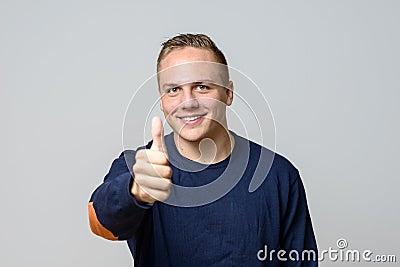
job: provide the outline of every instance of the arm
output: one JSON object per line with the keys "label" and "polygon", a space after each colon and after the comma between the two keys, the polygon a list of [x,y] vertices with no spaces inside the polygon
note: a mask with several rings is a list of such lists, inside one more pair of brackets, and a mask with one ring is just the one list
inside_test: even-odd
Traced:
{"label": "arm", "polygon": [[152,122],[152,134],[153,140],[144,147],[140,148],[136,151],[126,151],[120,155],[120,157],[114,161],[109,172],[106,176],[103,183],[95,190],[89,202],[89,220],[91,229],[95,234],[110,240],[127,240],[134,236],[143,221],[150,212],[151,205],[156,201],[164,201],[169,197],[170,193],[172,170],[169,165],[167,156],[163,149],[165,146],[162,136],[163,130],[161,119],[156,116]]}
{"label": "arm", "polygon": [[138,203],[131,193],[131,188],[133,181],[131,173],[133,164],[135,163],[135,151],[125,151],[113,162],[109,172],[105,177],[103,182],[93,193],[88,204],[89,220],[91,230],[97,235],[110,240],[125,240],[130,238],[135,234],[146,215],[149,213],[151,207],[147,205],[142,205]]}
{"label": "arm", "polygon": [[[317,246],[312,226],[312,224],[308,208],[304,187],[299,174],[297,171],[294,181],[291,182],[287,202],[286,210],[283,217],[282,230],[282,247],[286,252],[285,256],[289,260],[282,262],[283,266],[305,266],[314,267],[318,266],[318,255]],[[293,260],[288,257],[291,250],[297,250],[299,257],[299,261]],[[296,256],[293,252],[292,258]]]}

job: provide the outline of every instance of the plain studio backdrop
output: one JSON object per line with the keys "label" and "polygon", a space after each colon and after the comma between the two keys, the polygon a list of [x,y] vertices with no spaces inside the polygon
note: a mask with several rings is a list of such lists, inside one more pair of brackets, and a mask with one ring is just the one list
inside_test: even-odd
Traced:
{"label": "plain studio backdrop", "polygon": [[[0,3],[0,72],[1,160],[2,184],[0,188],[1,218],[1,239],[0,266],[132,266],[132,259],[125,243],[102,240],[90,232],[87,217],[87,203],[92,192],[101,182],[112,161],[123,149],[122,138],[124,115],[132,95],[155,71],[155,63],[161,42],[174,35],[187,32],[205,33],[211,36],[227,56],[229,64],[250,77],[258,86],[269,102],[276,124],[276,150],[290,159],[300,170],[306,189],[313,223],[320,250],[335,248],[338,238],[346,238],[349,249],[370,250],[377,254],[396,254],[399,262],[400,221],[399,202],[399,164],[400,134],[398,101],[400,96],[400,1],[343,1],[212,1],[173,1],[140,3],[132,1],[4,1]],[[157,96],[155,87],[146,100],[134,102],[144,108],[130,125],[136,125],[138,133],[130,139],[135,146],[143,145],[143,120]],[[321,266],[366,264],[324,260]],[[250,99],[254,91],[241,89]]]}

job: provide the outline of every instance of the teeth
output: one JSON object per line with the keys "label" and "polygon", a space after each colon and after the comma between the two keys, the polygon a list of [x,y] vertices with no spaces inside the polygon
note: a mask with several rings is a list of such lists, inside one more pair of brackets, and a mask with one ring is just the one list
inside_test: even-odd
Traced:
{"label": "teeth", "polygon": [[191,117],[187,117],[181,118],[186,121],[190,121],[198,119],[200,116],[193,116]]}

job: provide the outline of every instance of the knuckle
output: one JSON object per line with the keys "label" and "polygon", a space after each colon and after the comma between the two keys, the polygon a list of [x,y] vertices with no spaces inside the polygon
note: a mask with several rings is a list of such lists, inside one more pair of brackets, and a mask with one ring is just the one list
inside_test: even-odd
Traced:
{"label": "knuckle", "polygon": [[165,156],[163,152],[161,152],[162,154],[161,161],[163,165],[168,165],[169,164],[168,160]]}
{"label": "knuckle", "polygon": [[146,192],[142,190],[140,190],[139,194],[139,198],[143,200],[147,200],[151,199],[150,195]]}
{"label": "knuckle", "polygon": [[169,189],[171,185],[171,184],[167,179],[163,179],[161,183],[160,184],[160,188],[161,190],[165,190],[165,191],[169,190]]}
{"label": "knuckle", "polygon": [[167,178],[171,178],[172,176],[172,168],[168,166],[166,170],[165,177]]}
{"label": "knuckle", "polygon": [[158,167],[156,171],[158,176],[160,177],[158,178],[168,178],[169,171],[168,170],[165,166],[162,166]]}
{"label": "knuckle", "polygon": [[135,176],[134,180],[139,186],[143,186],[144,180],[145,180],[143,176],[142,175],[138,175],[136,176]]}
{"label": "knuckle", "polygon": [[140,173],[141,169],[140,165],[137,163],[136,162],[133,166],[133,171],[136,175],[136,173]]}
{"label": "knuckle", "polygon": [[148,149],[144,150],[144,152],[143,156],[144,156],[146,160],[150,160],[150,159],[153,155],[153,151],[149,149]]}
{"label": "knuckle", "polygon": [[164,201],[164,200],[168,199],[169,195],[170,197],[170,192],[171,191],[167,190],[165,191],[160,194],[160,198]]}
{"label": "knuckle", "polygon": [[138,160],[142,157],[142,152],[143,154],[142,150],[138,150],[135,155],[135,159]]}

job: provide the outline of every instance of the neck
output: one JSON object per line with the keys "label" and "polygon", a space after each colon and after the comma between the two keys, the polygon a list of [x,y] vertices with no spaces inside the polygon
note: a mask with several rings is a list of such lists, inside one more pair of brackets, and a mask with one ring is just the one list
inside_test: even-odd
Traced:
{"label": "neck", "polygon": [[[177,133],[174,133],[174,140],[177,148],[181,155],[191,160],[204,164],[211,164],[220,162],[227,158],[231,153],[233,149],[234,145],[234,138],[225,127],[219,131],[217,130],[214,132],[218,133],[205,137],[200,140],[196,141],[191,141],[180,138]],[[224,126],[220,126],[221,128]]]}

